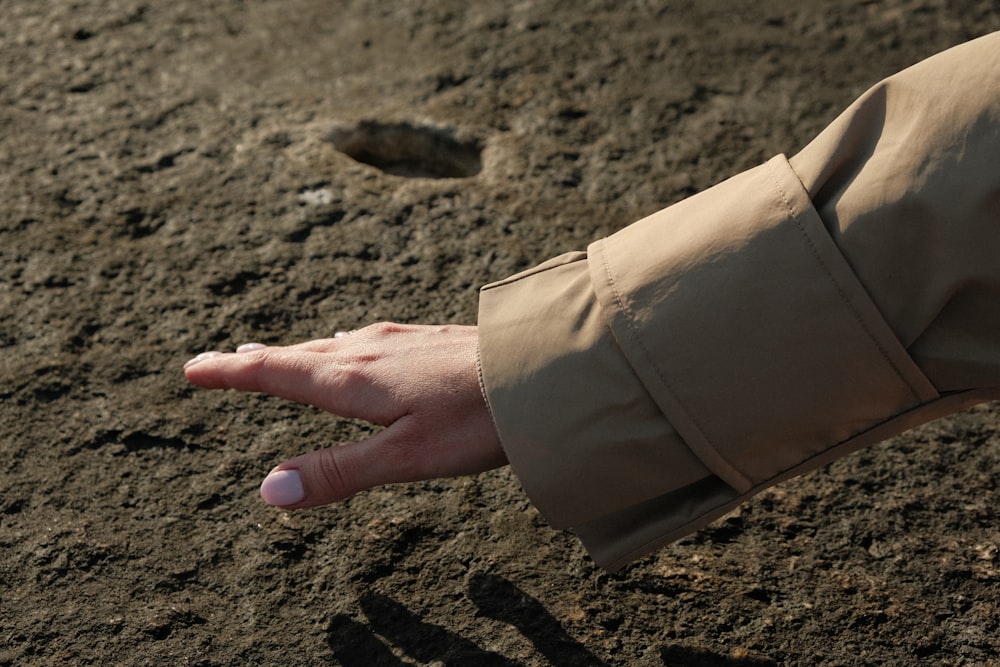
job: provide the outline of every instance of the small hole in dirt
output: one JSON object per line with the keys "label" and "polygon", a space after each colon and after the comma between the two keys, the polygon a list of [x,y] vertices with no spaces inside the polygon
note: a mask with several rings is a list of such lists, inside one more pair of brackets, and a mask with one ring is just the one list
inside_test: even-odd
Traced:
{"label": "small hole in dirt", "polygon": [[405,123],[387,124],[374,121],[365,121],[354,127],[335,129],[329,133],[328,138],[337,149],[357,161],[377,168],[387,174],[411,178],[466,178],[474,176],[481,171],[481,146],[477,140],[458,140],[452,130],[430,126],[418,126]]}

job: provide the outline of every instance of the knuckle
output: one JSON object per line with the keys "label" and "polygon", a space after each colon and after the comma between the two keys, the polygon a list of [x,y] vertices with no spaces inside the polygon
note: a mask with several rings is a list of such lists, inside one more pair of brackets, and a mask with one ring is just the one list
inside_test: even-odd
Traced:
{"label": "knuckle", "polygon": [[273,352],[266,349],[245,354],[243,359],[245,366],[245,373],[255,391],[264,391],[268,388],[271,371],[275,365],[275,361]]}
{"label": "knuckle", "polygon": [[337,370],[336,374],[340,388],[348,391],[355,390],[371,385],[370,373],[367,364],[373,360],[365,357],[354,356],[350,359],[342,362]]}
{"label": "knuckle", "polygon": [[376,335],[382,336],[386,336],[399,333],[405,330],[405,326],[391,322],[383,321],[374,324],[369,327]]}
{"label": "knuckle", "polygon": [[352,483],[353,477],[349,472],[345,463],[335,450],[324,450],[319,455],[317,463],[317,480],[323,488],[323,492],[333,500],[339,500],[350,496],[358,490]]}

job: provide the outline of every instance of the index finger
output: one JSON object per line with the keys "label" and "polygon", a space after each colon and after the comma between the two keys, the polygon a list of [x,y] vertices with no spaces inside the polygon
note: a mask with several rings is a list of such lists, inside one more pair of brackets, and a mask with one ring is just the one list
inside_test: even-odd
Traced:
{"label": "index finger", "polygon": [[187,379],[194,384],[208,389],[231,389],[268,394],[317,407],[343,417],[360,418],[382,425],[390,424],[398,416],[384,404],[364,363],[341,360],[336,354],[281,347],[265,347],[253,351],[238,353],[217,353],[205,355],[195,363],[188,362],[184,369]]}

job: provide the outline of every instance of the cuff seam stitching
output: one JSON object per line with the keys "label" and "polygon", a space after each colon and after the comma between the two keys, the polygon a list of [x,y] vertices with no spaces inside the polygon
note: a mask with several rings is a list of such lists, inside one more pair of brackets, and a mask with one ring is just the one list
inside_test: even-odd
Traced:
{"label": "cuff seam stitching", "polygon": [[912,384],[908,378],[891,358],[881,343],[859,315],[853,304],[822,258],[813,240],[799,218],[788,197],[774,168],[773,161],[767,161],[767,165],[769,174],[782,203],[790,218],[801,235],[814,259],[834,288],[839,298],[851,314],[852,318],[874,346],[879,355],[906,387],[916,404],[921,404],[922,400],[920,393]]}
{"label": "cuff seam stitching", "polygon": [[[710,471],[729,483],[736,482],[735,487],[741,490],[752,486],[753,482],[748,478],[712,444],[699,420],[681,399],[672,384],[664,374],[640,336],[629,311],[625,305],[612,272],[607,252],[602,249],[600,259],[617,306],[624,320],[626,328],[647,362],[669,393],[678,407],[684,412],[703,444],[714,456],[718,462],[724,463],[728,470],[722,473],[699,457]],[[688,441],[687,446],[692,447]]]}

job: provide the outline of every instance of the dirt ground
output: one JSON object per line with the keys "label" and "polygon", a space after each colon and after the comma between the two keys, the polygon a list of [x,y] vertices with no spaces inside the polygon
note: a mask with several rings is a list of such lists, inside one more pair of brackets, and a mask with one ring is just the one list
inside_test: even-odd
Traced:
{"label": "dirt ground", "polygon": [[261,503],[256,488],[267,470],[288,455],[365,436],[368,427],[266,397],[196,390],[185,383],[180,365],[197,352],[246,342],[291,343],[382,320],[474,323],[478,287],[587,242],[781,152],[794,153],[870,83],[949,46],[1000,28],[1000,3],[974,0],[687,0],[464,2],[456,0],[0,0],[0,665],[715,665],[996,665],[1000,644],[1000,409],[988,405],[916,430],[772,490],[716,524],[611,576],[595,567],[572,535],[547,528],[509,472],[371,490],[335,507],[287,514]]}

